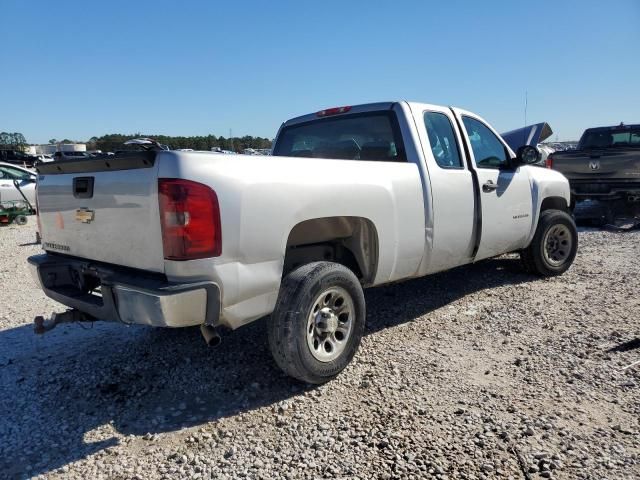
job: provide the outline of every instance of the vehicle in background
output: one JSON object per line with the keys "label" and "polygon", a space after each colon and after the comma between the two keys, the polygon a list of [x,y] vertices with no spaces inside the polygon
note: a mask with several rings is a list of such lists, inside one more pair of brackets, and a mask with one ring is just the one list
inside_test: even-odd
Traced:
{"label": "vehicle in background", "polygon": [[540,153],[540,160],[535,164],[543,167],[550,151],[551,150],[543,146],[542,142],[551,136],[553,132],[549,124],[545,122],[531,125],[500,134],[512,150],[516,151],[521,147],[526,145],[536,147]]}
{"label": "vehicle in background", "polygon": [[540,152],[541,156],[540,160],[537,164],[541,166],[546,166],[547,162],[547,158],[557,150],[553,149],[550,145],[543,143],[541,143],[537,145],[537,147]]}
{"label": "vehicle in background", "polygon": [[18,186],[32,206],[35,206],[35,201],[36,195],[35,191],[37,175],[32,171],[10,163],[0,162],[0,201],[24,201],[23,197],[16,188],[14,181],[17,181]]}
{"label": "vehicle in background", "polygon": [[221,149],[220,147],[212,147],[211,150],[211,152],[217,153],[228,154],[236,154],[236,152],[228,150]]}
{"label": "vehicle in background", "polygon": [[266,156],[271,155],[271,149],[263,149],[245,148],[242,153],[246,155],[253,155]]}
{"label": "vehicle in background", "polygon": [[524,145],[515,152],[479,115],[456,108],[401,101],[333,108],[291,119],[281,126],[270,157],[165,150],[148,139],[137,142],[148,151],[78,161],[39,165],[38,201],[44,254],[29,257],[35,278],[48,296],[72,309],[46,320],[35,317],[37,332],[43,332],[62,322],[108,320],[162,327],[200,326],[207,344],[219,344],[218,326],[236,329],[269,314],[267,338],[275,361],[290,376],[312,383],[324,383],[337,375],[353,359],[366,328],[364,288],[419,277],[510,252],[519,252],[525,270],[545,277],[564,273],[575,259],[578,239],[575,224],[568,213],[569,183],[560,173],[530,165],[540,159],[534,146]]}
{"label": "vehicle in background", "polygon": [[16,165],[27,167],[33,167],[38,159],[36,156],[30,155],[18,150],[6,150],[2,149],[4,150],[0,150],[0,162],[10,163]]}
{"label": "vehicle in background", "polygon": [[575,150],[577,149],[577,143],[575,142],[546,142],[542,144],[556,151],[560,151]]}
{"label": "vehicle in background", "polygon": [[62,160],[76,160],[89,159],[93,157],[89,153],[82,151],[56,151],[53,156],[55,161]]}
{"label": "vehicle in background", "polygon": [[590,128],[583,133],[576,150],[556,151],[547,160],[548,167],[560,172],[568,178],[572,194],[572,204],[584,200],[614,201],[619,200],[627,204],[640,203],[640,124],[628,125],[622,123],[617,126]]}
{"label": "vehicle in background", "polygon": [[45,163],[49,162],[54,161],[54,159],[52,155],[44,154],[39,154],[37,155],[36,155],[38,162]]}

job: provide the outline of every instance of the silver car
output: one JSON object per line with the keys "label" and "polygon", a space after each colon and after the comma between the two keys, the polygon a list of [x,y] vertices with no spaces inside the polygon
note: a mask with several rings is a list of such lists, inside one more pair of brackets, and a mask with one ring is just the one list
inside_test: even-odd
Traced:
{"label": "silver car", "polygon": [[[20,193],[21,190],[29,202],[35,207],[35,190],[37,175],[34,171],[8,163],[0,162],[0,202],[5,201],[23,201],[24,199]],[[15,180],[20,190],[16,188]]]}

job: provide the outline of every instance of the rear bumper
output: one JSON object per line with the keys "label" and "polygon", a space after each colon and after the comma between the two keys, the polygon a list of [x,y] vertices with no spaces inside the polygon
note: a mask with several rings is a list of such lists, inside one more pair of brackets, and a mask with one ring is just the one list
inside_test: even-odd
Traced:
{"label": "rear bumper", "polygon": [[637,195],[640,191],[640,182],[634,181],[594,180],[570,180],[571,194],[579,198],[591,198],[614,197],[623,197],[628,194],[632,194]]}
{"label": "rear bumper", "polygon": [[[119,321],[128,324],[141,324],[160,327],[183,327],[204,324],[216,326],[220,313],[220,289],[214,282],[169,283],[163,275],[152,273],[60,255],[42,254],[28,258],[33,276],[47,296],[62,304],[80,311],[98,320]],[[99,286],[99,294],[87,293],[87,290]]]}

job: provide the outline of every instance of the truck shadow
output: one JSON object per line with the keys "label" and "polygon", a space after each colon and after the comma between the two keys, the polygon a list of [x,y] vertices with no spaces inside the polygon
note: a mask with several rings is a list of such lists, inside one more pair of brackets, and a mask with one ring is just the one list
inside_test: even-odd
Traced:
{"label": "truck shadow", "polygon": [[[113,433],[140,436],[158,434],[201,425],[255,409],[270,408],[275,423],[277,403],[313,389],[288,378],[277,369],[267,348],[264,318],[226,337],[218,348],[211,350],[206,347],[198,329],[164,330],[102,323],[87,331],[77,326],[61,326],[43,337],[33,335],[31,324],[0,332],[0,469],[8,478],[27,477],[46,473],[115,445],[120,441]],[[522,273],[517,258],[501,258],[411,281],[368,290],[366,294],[368,307],[367,335],[416,319],[471,293],[503,285],[530,282],[537,278]]]}

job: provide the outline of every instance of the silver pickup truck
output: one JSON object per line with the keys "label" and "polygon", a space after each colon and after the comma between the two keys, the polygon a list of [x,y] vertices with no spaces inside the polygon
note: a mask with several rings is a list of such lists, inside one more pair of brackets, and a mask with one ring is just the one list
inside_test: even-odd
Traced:
{"label": "silver pickup truck", "polygon": [[33,274],[48,296],[72,309],[49,320],[37,319],[37,329],[43,331],[63,321],[109,320],[163,327],[200,326],[209,344],[218,343],[217,327],[236,328],[268,315],[268,341],[276,362],[287,374],[310,383],[326,382],[345,368],[357,351],[366,322],[363,288],[414,278],[510,252],[520,252],[525,268],[541,276],[559,275],[569,268],[576,254],[578,238],[569,210],[569,182],[558,172],[533,166],[540,158],[536,148],[523,146],[515,154],[489,124],[473,113],[456,108],[401,101],[332,108],[289,120],[281,126],[270,157],[158,150],[88,160],[54,162],[38,166],[39,221],[44,253],[30,258]]}

